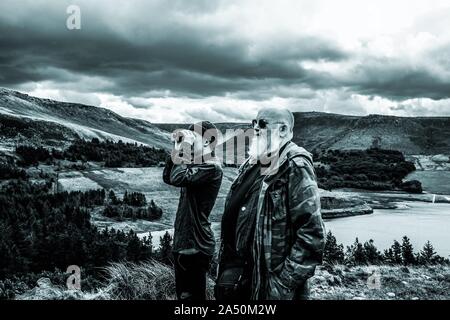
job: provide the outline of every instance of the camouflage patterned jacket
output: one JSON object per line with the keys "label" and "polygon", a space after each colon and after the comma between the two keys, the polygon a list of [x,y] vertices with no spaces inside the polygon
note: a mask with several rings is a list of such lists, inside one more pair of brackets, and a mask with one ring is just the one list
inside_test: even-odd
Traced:
{"label": "camouflage patterned jacket", "polygon": [[289,141],[281,153],[277,166],[273,170],[272,174],[267,175],[263,181],[258,200],[253,252],[254,268],[252,282],[252,299],[284,300],[302,298],[307,294],[307,280],[314,274],[316,266],[322,262],[325,230],[320,211],[320,198],[313,165],[311,154],[304,149]]}

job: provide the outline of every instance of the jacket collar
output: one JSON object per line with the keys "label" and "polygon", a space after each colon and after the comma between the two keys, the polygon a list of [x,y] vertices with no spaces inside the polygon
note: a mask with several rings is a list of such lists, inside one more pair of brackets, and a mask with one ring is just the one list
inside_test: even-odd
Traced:
{"label": "jacket collar", "polygon": [[265,173],[266,175],[265,182],[269,183],[277,179],[281,175],[288,169],[289,165],[287,164],[288,160],[292,159],[298,156],[302,156],[308,158],[312,163],[312,154],[305,150],[304,148],[300,147],[291,141],[289,141],[280,149],[281,151],[278,158],[274,158],[272,162]]}

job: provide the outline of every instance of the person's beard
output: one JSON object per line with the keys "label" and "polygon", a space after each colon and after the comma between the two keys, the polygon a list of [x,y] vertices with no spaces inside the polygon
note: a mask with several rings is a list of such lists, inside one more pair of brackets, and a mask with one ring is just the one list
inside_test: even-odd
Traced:
{"label": "person's beard", "polygon": [[263,158],[272,156],[280,149],[283,139],[275,132],[269,135],[268,132],[263,133],[261,131],[259,135],[255,133],[252,138],[249,148],[248,155],[253,158],[259,160]]}

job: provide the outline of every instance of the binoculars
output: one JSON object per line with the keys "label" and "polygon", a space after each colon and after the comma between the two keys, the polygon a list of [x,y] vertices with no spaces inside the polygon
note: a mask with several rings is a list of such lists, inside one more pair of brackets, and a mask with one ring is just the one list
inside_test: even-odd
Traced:
{"label": "binoculars", "polygon": [[196,137],[195,133],[191,131],[187,130],[178,130],[174,132],[173,132],[171,137],[173,142],[175,142],[176,145],[180,145],[182,143],[186,143],[190,145],[193,145],[195,141]]}
{"label": "binoculars", "polygon": [[174,133],[173,137],[173,141],[175,141],[177,143],[181,143],[184,139],[185,137],[185,133],[182,131],[176,131],[178,132]]}

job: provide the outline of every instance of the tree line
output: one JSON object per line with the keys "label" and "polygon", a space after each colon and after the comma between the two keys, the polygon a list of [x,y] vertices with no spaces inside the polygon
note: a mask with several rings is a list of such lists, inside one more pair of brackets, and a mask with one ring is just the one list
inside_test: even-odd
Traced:
{"label": "tree line", "polygon": [[0,180],[15,179],[26,179],[27,177],[27,173],[22,169],[10,164],[6,163],[0,163]]}
{"label": "tree line", "polygon": [[0,190],[0,280],[44,271],[65,270],[67,266],[75,264],[81,266],[86,274],[98,277],[102,275],[98,268],[114,261],[139,261],[155,258],[165,261],[169,258],[163,255],[170,251],[166,247],[162,249],[163,254],[153,253],[150,235],[141,239],[133,231],[125,232],[119,230],[109,229],[100,230],[90,222],[90,208],[104,204],[106,195],[104,190],[93,190],[85,192],[65,192],[54,194],[50,193],[51,183],[33,184],[28,181],[16,180],[5,184]]}
{"label": "tree line", "polygon": [[338,244],[334,235],[329,231],[326,237],[326,243],[324,251],[324,264],[332,265],[337,264],[343,264],[351,266],[358,265],[427,265],[450,264],[449,259],[439,256],[431,243],[428,240],[420,251],[415,252],[410,240],[407,236],[404,236],[401,243],[395,240],[391,247],[381,252],[376,248],[373,240],[371,240],[361,243],[357,237],[354,242],[344,250],[343,244]]}
{"label": "tree line", "polygon": [[421,185],[418,181],[414,184],[408,183],[403,183],[403,179],[410,173],[416,170],[413,163],[405,160],[404,156],[400,151],[372,148],[365,150],[333,150],[315,151],[313,155],[319,187],[329,190],[336,188],[358,188],[370,190],[408,189],[405,191],[421,193],[422,191]]}
{"label": "tree line", "polygon": [[108,196],[108,202],[103,211],[102,214],[107,217],[114,218],[121,221],[125,218],[131,218],[132,220],[143,219],[152,221],[161,218],[163,211],[152,199],[146,208],[147,202],[144,194],[137,192],[128,193],[126,190],[122,200],[119,199],[111,189]]}
{"label": "tree line", "polygon": [[33,166],[42,163],[52,164],[58,160],[79,161],[87,161],[104,162],[105,167],[144,167],[155,166],[164,161],[167,155],[166,151],[164,150],[135,143],[125,143],[120,140],[116,142],[109,140],[101,141],[97,138],[92,138],[92,140],[76,139],[66,150],[49,149],[39,146],[37,147],[25,145],[18,146],[15,151],[20,158],[19,164],[23,166]]}

